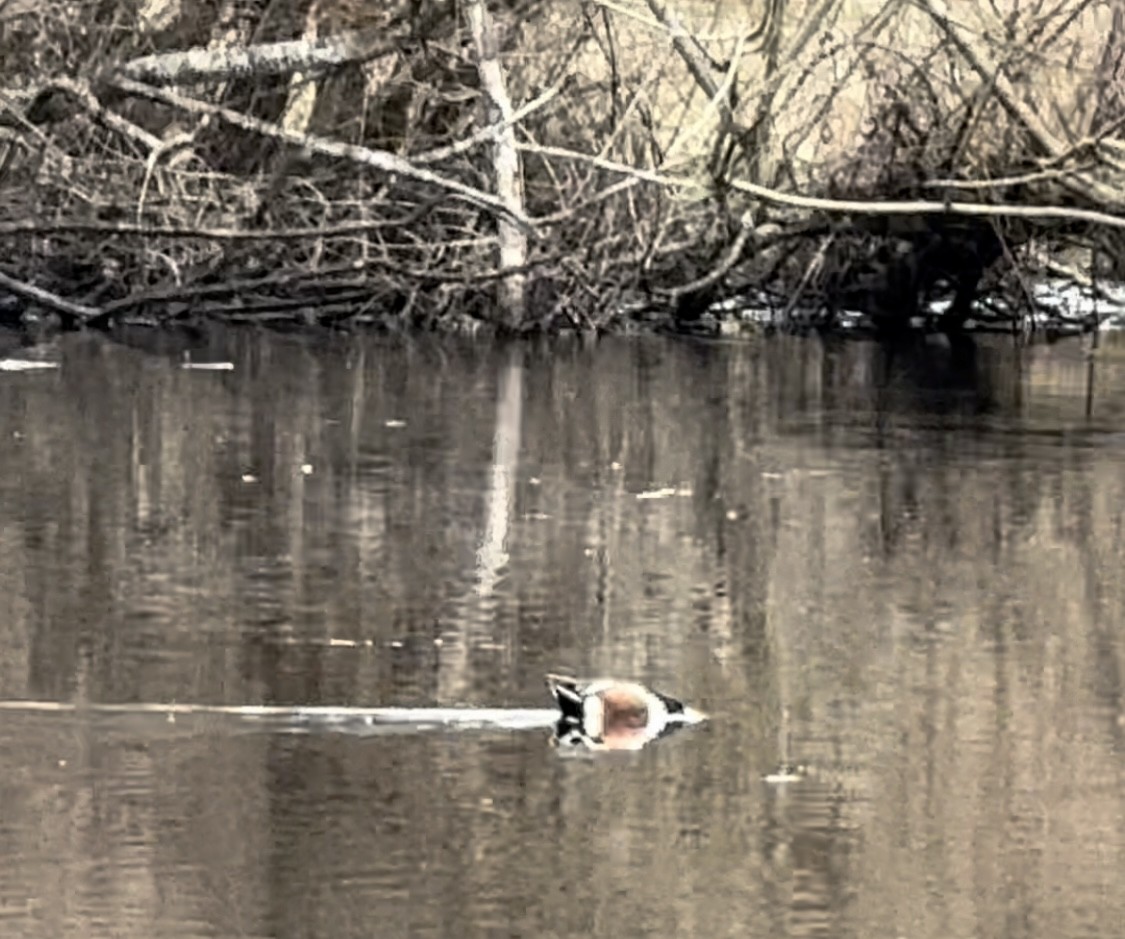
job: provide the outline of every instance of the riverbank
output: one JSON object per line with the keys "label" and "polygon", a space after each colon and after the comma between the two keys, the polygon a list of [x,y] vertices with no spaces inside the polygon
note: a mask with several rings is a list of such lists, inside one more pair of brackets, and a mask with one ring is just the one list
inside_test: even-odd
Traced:
{"label": "riverbank", "polygon": [[[768,328],[897,334],[915,329],[1073,332],[1101,322],[1080,304],[1055,305],[1047,294],[1083,293],[1105,305],[1125,271],[1125,174],[1117,132],[1125,113],[1113,67],[1122,40],[1109,13],[1066,1],[1044,15],[1001,2],[951,21],[936,0],[890,8],[863,0],[824,0],[809,10],[768,2],[748,33],[743,6],[637,0],[591,10],[584,3],[466,3],[462,14],[439,3],[391,2],[371,11],[333,0],[281,17],[273,7],[239,19],[223,4],[197,8],[188,0],[153,0],[134,9],[12,3],[0,11],[0,317],[9,323],[104,329],[116,324],[219,320],[232,323],[502,333],[662,331],[729,334]],[[1009,36],[1001,58],[991,36]]]}

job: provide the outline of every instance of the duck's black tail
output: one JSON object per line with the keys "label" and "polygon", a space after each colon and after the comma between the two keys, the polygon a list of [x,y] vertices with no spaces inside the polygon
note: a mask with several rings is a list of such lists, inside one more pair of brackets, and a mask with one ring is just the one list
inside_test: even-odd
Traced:
{"label": "duck's black tail", "polygon": [[678,720],[684,716],[685,710],[684,704],[679,700],[654,690],[653,694],[664,704],[670,719],[674,721]]}
{"label": "duck's black tail", "polygon": [[547,685],[562,713],[563,722],[573,722],[581,724],[583,717],[582,697],[578,687],[578,681],[571,677],[555,674],[547,674],[546,679]]}

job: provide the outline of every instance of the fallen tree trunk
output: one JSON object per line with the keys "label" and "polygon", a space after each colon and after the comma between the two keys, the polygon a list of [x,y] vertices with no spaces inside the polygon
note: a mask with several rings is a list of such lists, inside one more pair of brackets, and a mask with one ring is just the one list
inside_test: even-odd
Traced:
{"label": "fallen tree trunk", "polygon": [[244,78],[260,78],[290,75],[295,72],[313,74],[338,68],[343,65],[363,63],[397,53],[399,46],[381,34],[353,32],[318,38],[240,46],[223,46],[215,48],[201,48],[143,56],[105,70],[99,77],[103,81],[125,78],[151,85],[179,85]]}

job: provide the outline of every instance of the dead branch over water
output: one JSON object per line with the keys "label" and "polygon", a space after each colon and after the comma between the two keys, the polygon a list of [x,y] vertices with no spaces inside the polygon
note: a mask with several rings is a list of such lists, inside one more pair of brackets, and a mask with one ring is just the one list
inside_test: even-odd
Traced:
{"label": "dead branch over water", "polygon": [[601,328],[640,318],[687,328],[715,328],[714,300],[749,293],[785,318],[828,326],[857,309],[878,329],[897,330],[945,298],[939,326],[955,330],[972,321],[1011,326],[1033,311],[1027,279],[1050,269],[1086,279],[1118,275],[1125,262],[1125,1],[1060,0],[1030,7],[1006,0],[979,6],[924,0],[788,2],[784,0],[486,0],[365,3],[337,0],[202,5],[189,0],[88,4],[0,4],[0,241],[0,294],[19,298],[11,316],[47,311],[67,323],[209,315],[238,319],[505,329]]}

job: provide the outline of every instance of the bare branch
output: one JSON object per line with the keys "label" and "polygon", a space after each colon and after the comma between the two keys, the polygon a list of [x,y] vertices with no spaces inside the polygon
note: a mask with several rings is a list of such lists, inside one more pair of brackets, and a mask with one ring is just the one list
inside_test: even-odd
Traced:
{"label": "bare branch", "polygon": [[285,130],[277,125],[248,116],[237,111],[125,78],[114,78],[112,84],[124,92],[164,103],[190,113],[215,115],[228,123],[254,133],[307,149],[312,152],[369,166],[387,173],[395,173],[444,189],[494,213],[511,218],[531,234],[534,230],[533,223],[525,214],[508,206],[503,199],[417,166],[397,154]]}
{"label": "bare branch", "polygon": [[287,75],[298,71],[307,74],[339,67],[344,64],[366,62],[395,53],[399,46],[387,41],[383,33],[364,32],[343,33],[312,40],[306,39],[239,47],[201,48],[141,57],[114,68],[100,77],[104,82],[125,78],[153,85],[178,85],[237,78]]}
{"label": "bare branch", "polygon": [[54,90],[63,92],[77,99],[81,104],[94,118],[146,150],[151,151],[159,149],[162,144],[161,139],[122,117],[103,105],[86,82],[75,79],[60,77],[52,81],[41,90],[40,94]]}
{"label": "bare branch", "polygon": [[[970,203],[921,200],[864,201],[821,198],[783,192],[744,180],[734,179],[727,183],[731,188],[769,202],[794,208],[839,214],[883,216],[900,215],[941,214],[998,218],[1051,219],[1086,222],[1125,230],[1125,218],[1105,212],[1074,207]],[[697,177],[678,176],[626,165],[564,148],[522,143],[521,150],[584,162],[637,180],[675,189],[699,190],[701,183]]]}
{"label": "bare branch", "polygon": [[84,321],[100,315],[99,309],[75,303],[36,286],[14,279],[0,272],[0,288],[13,294],[35,302],[44,307],[69,318]]}

